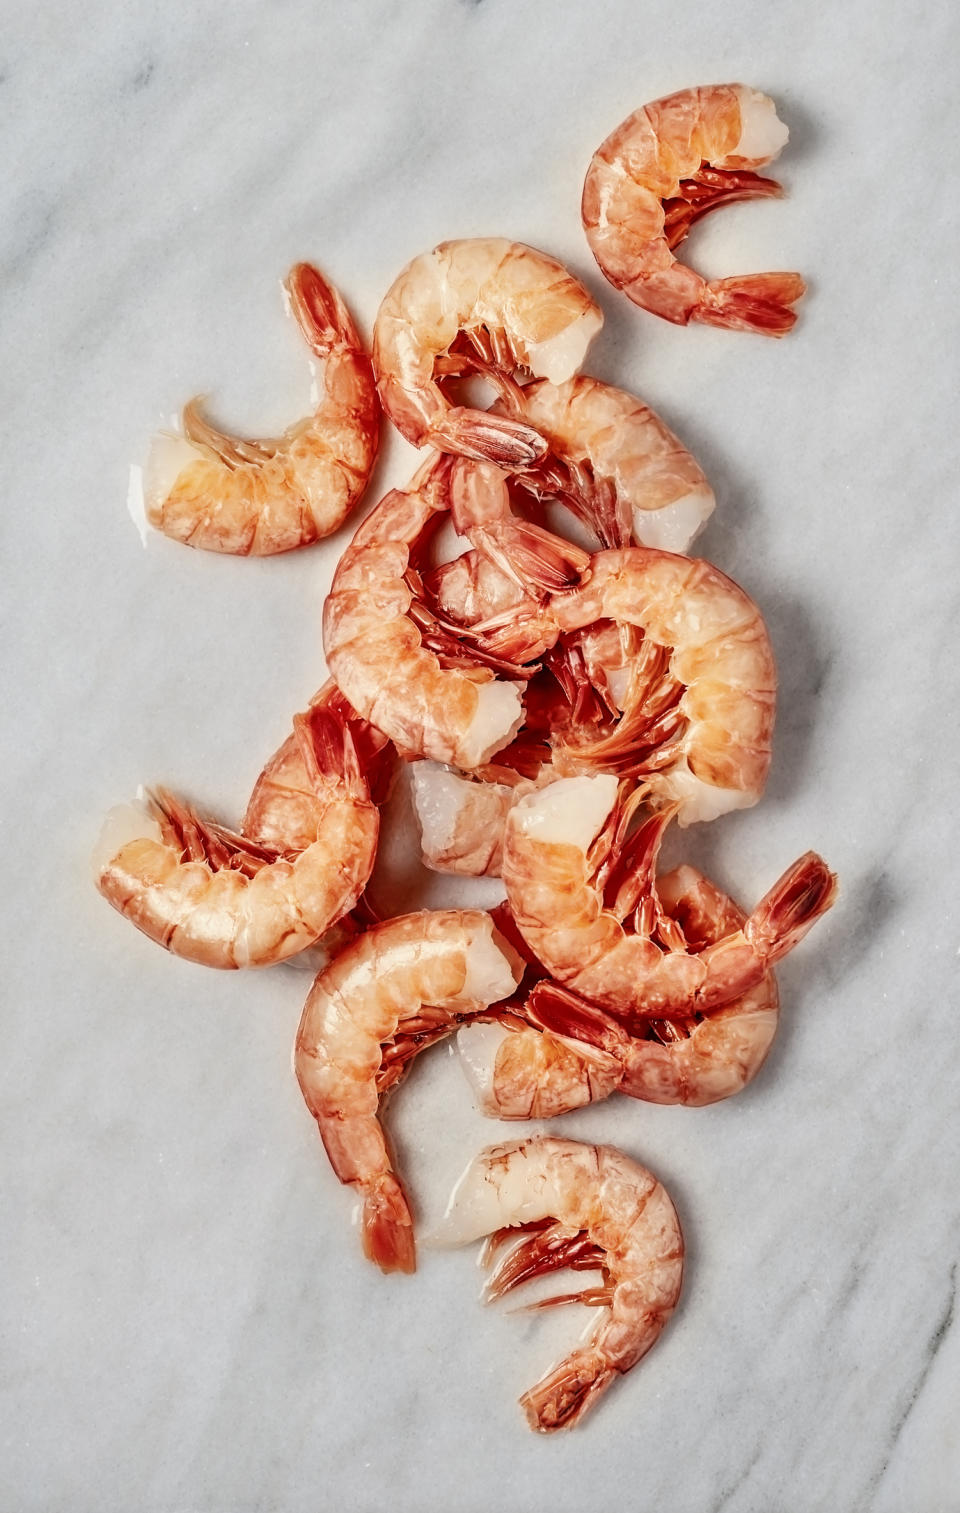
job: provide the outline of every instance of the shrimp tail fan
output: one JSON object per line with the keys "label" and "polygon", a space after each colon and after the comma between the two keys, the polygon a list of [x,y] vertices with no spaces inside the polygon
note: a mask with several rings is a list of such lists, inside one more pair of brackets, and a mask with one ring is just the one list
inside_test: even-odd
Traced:
{"label": "shrimp tail fan", "polygon": [[534,524],[518,519],[500,522],[495,528],[477,530],[476,545],[487,557],[514,579],[527,594],[558,592],[576,585],[591,562],[590,554],[579,547]]}
{"label": "shrimp tail fan", "polygon": [[765,896],[749,917],[743,929],[744,938],[771,964],[792,950],[820,917],[830,909],[837,895],[838,885],[836,877],[817,853],[807,852],[792,865]]}
{"label": "shrimp tail fan", "polygon": [[344,345],[354,349],[361,349],[360,339],[353,321],[339,293],[327,282],[316,268],[306,263],[299,263],[292,269],[286,281],[286,288],[294,315],[307,341],[318,356],[327,356],[336,346]]}
{"label": "shrimp tail fan", "polygon": [[594,1352],[584,1349],[574,1353],[521,1397],[520,1403],[532,1428],[545,1433],[574,1426],[618,1375],[614,1369],[603,1366]]}
{"label": "shrimp tail fan", "polygon": [[440,450],[448,450],[477,461],[494,463],[507,469],[520,469],[532,466],[546,453],[547,444],[539,432],[529,425],[500,416],[464,407],[454,407],[433,423],[428,440]]}
{"label": "shrimp tail fan", "polygon": [[720,327],[743,330],[775,337],[782,336],[792,329],[797,317],[791,307],[803,296],[806,287],[801,275],[794,273],[763,273],[733,277],[712,282],[709,286],[710,299],[695,310],[692,318]]}
{"label": "shrimp tail fan", "polygon": [[416,1271],[416,1257],[412,1218],[401,1184],[390,1172],[381,1176],[365,1191],[362,1218],[362,1241],[365,1255],[385,1273],[399,1272],[409,1274]]}

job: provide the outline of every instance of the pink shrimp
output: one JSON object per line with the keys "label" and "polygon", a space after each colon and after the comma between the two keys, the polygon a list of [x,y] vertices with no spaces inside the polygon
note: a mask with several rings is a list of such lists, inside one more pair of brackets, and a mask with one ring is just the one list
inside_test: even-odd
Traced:
{"label": "pink shrimp", "polygon": [[295,317],[314,354],[324,361],[321,399],[314,413],[277,439],[243,440],[219,432],[202,417],[194,400],[183,411],[183,437],[164,435],[155,438],[144,476],[148,520],[160,531],[191,546],[229,554],[272,555],[308,545],[335,532],[364,495],[379,447],[380,410],[371,364],[347,308],[336,290],[309,264],[297,264],[286,283]]}
{"label": "pink shrimp", "polygon": [[561,779],[519,801],[510,811],[505,828],[502,873],[513,918],[531,950],[552,977],[625,1021],[686,1017],[724,1006],[756,985],[775,962],[792,950],[834,901],[837,880],[817,854],[805,853],[779,880],[739,929],[693,953],[660,907],[653,881],[660,842],[676,807],[654,814],[627,840],[627,830],[643,791],[638,789],[627,803],[618,802],[618,783],[612,775]]}
{"label": "pink shrimp", "polygon": [[[627,1030],[617,1018],[549,980],[536,983],[513,1017],[494,1023],[464,1025],[458,1033],[458,1051],[483,1113],[504,1119],[550,1118],[618,1092],[648,1102],[701,1107],[736,1095],[754,1079],[764,1063],[777,1030],[780,1002],[774,973],[767,970],[758,983],[719,1009],[668,1020],[648,1020]],[[696,870],[686,864],[655,880],[656,906],[680,933],[670,930],[675,946],[682,937],[688,951],[698,952],[743,929],[747,914]]]}
{"label": "pink shrimp", "polygon": [[[323,612],[324,647],[330,673],[352,706],[407,754],[420,754],[468,768],[477,766],[508,742],[521,724],[523,669],[469,645],[427,608],[416,564],[422,544],[449,509],[448,484],[450,460],[432,454],[405,490],[392,490],[367,517],[341,558]],[[514,674],[506,680],[495,678],[496,671]]]}
{"label": "pink shrimp", "polygon": [[477,361],[511,375],[518,372],[563,382],[578,370],[590,341],[602,324],[602,312],[584,289],[554,257],[503,238],[476,238],[445,243],[413,260],[400,274],[382,302],[374,327],[373,356],[381,401],[388,416],[409,442],[515,467],[525,466],[543,454],[547,445],[532,426],[477,410],[452,406],[444,390],[448,378],[477,367]]}
{"label": "pink shrimp", "polygon": [[399,1080],[416,1051],[452,1032],[463,1019],[510,995],[522,971],[515,952],[495,929],[490,915],[479,911],[449,910],[412,914],[378,925],[351,943],[315,980],[303,1011],[295,1046],[295,1070],[307,1107],[317,1123],[330,1162],[340,1182],[354,1186],[363,1199],[362,1237],[365,1254],[385,1272],[415,1270],[413,1223],[405,1194],[392,1166],[378,1114],[380,1095]]}
{"label": "pink shrimp", "polygon": [[804,294],[805,284],[797,273],[763,273],[707,281],[673,256],[696,220],[722,205],[740,200],[781,195],[781,185],[754,172],[777,157],[789,136],[768,96],[739,84],[685,89],[645,106],[626,119],[602,144],[591,161],[583,189],[582,216],[588,242],[604,276],[639,306],[679,325],[694,321],[781,337],[797,319],[791,307]]}
{"label": "pink shrimp", "polygon": [[359,764],[348,718],[329,707],[315,707],[293,721],[302,761],[313,788],[313,835],[308,845],[287,852],[200,818],[191,807],[162,789],[152,794],[147,807],[121,806],[108,816],[94,858],[96,885],[106,899],[138,928],[176,955],[205,965],[223,968],[267,966],[288,958],[311,946],[356,904],[374,865],[380,817]]}
{"label": "pink shrimp", "polygon": [[649,1171],[613,1148],[542,1136],[489,1148],[476,1157],[453,1191],[445,1219],[432,1238],[437,1245],[461,1245],[490,1234],[485,1254],[488,1263],[501,1243],[519,1234],[518,1241],[501,1261],[486,1287],[486,1298],[497,1299],[524,1282],[566,1267],[602,1271],[602,1285],[544,1300],[536,1308],[581,1301],[601,1312],[587,1343],[562,1361],[520,1399],[531,1428],[544,1433],[576,1425],[614,1380],[634,1367],[656,1342],[676,1307],[683,1279],[684,1241],[675,1207],[664,1187]]}

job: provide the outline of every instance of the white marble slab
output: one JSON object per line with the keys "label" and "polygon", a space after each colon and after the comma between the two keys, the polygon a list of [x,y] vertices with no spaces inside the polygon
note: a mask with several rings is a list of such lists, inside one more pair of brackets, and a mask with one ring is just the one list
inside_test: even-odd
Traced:
{"label": "white marble slab", "polygon": [[[568,1510],[619,1506],[733,1513],[931,1513],[960,1508],[955,1291],[958,1244],[956,490],[957,215],[953,5],[669,3],[320,3],[7,6],[0,38],[2,304],[4,1015],[0,1124],[3,1175],[0,1507],[16,1512],[299,1510]],[[349,1198],[333,1181],[288,1069],[306,978],[291,969],[233,978],[172,960],[114,916],[91,888],[86,859],[103,810],[145,781],[161,780],[234,819],[261,763],[322,677],[319,610],[343,537],[308,554],[267,562],[217,560],[156,539],[145,552],[125,510],[128,471],[157,422],[203,391],[225,423],[265,431],[299,413],[309,381],[277,284],[294,259],[314,257],[343,288],[368,333],[381,294],[405,259],[445,237],[503,233],[550,248],[587,279],[608,315],[591,368],[645,396],[688,441],[713,478],[720,504],[701,547],[764,606],[780,662],[782,693],[772,781],[762,805],[690,835],[687,854],[748,901],[809,845],[841,873],[842,903],[781,972],[784,1024],[769,1066],[744,1097],[698,1113],[611,1101],[557,1125],[567,1134],[613,1141],[650,1163],[674,1191],[689,1238],[689,1271],[682,1307],[661,1344],[576,1435],[534,1438],[513,1401],[570,1342],[577,1323],[481,1310],[472,1255],[426,1255],[415,1279],[383,1279],[360,1260]],[[734,76],[774,94],[793,133],[782,167],[788,200],[726,211],[697,232],[692,255],[708,273],[797,266],[812,285],[797,330],[783,343],[661,324],[629,307],[596,273],[578,223],[579,186],[592,149],[625,113],[669,89]],[[429,1221],[473,1150],[503,1133],[469,1109],[457,1068],[443,1048],[426,1057],[388,1116],[419,1212]],[[403,478],[409,456],[394,442],[379,481]]]}

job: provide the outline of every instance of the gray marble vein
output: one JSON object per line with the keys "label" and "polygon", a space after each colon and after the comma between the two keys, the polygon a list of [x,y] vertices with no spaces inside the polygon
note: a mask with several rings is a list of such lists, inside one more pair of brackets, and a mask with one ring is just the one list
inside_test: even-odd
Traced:
{"label": "gray marble vein", "polygon": [[[3,1056],[0,1060],[0,1509],[8,1513],[286,1513],[319,1508],[407,1513],[570,1513],[586,1507],[721,1513],[960,1513],[960,1328],[957,1324],[960,880],[957,858],[957,351],[956,8],[945,1],[694,5],[688,0],[432,0],[87,6],[6,6],[0,31],[0,366],[2,613]],[[780,700],[771,783],[757,808],[669,838],[669,860],[689,859],[750,905],[804,849],[820,849],[842,878],[839,905],[780,971],[783,1023],[768,1064],[742,1097],[699,1111],[609,1101],[556,1124],[572,1137],[613,1142],[653,1167],[675,1195],[689,1245],[685,1296],[660,1344],[575,1435],[531,1436],[514,1399],[572,1344],[581,1320],[481,1308],[473,1253],[424,1253],[416,1277],[384,1280],[361,1260],[348,1197],[332,1178],[290,1072],[290,1048],[309,978],[300,970],[213,974],[168,957],[112,913],[91,888],[87,856],[104,810],[158,780],[235,821],[262,763],[324,675],[318,615],[347,531],[317,550],[270,562],[220,560],[153,538],[145,550],[126,512],[128,476],[152,432],[197,392],[225,425],[269,434],[305,410],[310,373],[280,300],[279,281],[294,261],[312,257],[338,282],[368,335],[382,294],[405,261],[443,238],[500,233],[550,249],[587,281],[607,316],[588,366],[651,402],[703,462],[719,504],[697,548],[745,586],[763,608],[780,667]],[[708,273],[795,266],[810,279],[799,325],[783,343],[661,323],[637,311],[599,277],[579,226],[579,193],[590,153],[626,113],[675,87],[734,77],[771,92],[791,128],[781,202],[728,209],[694,231],[689,258]],[[423,1227],[428,1227],[473,1151],[504,1133],[472,1109],[455,1058],[442,1046],[421,1060],[386,1116]],[[397,907],[479,897],[418,868],[404,789],[387,809],[382,885]],[[393,438],[376,477],[381,490],[410,475],[411,451]]]}

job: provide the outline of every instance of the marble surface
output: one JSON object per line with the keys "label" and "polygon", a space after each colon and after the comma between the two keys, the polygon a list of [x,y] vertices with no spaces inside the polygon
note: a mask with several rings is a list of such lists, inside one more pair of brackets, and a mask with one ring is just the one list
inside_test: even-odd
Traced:
{"label": "marble surface", "polygon": [[[220,1513],[278,1509],[567,1510],[620,1506],[724,1513],[945,1513],[960,1508],[957,1051],[956,668],[956,109],[950,75],[960,27],[948,0],[808,5],[418,0],[396,3],[71,6],[6,6],[0,44],[2,254],[3,944],[0,1506],[11,1513]],[[501,233],[548,247],[588,281],[608,317],[589,366],[646,397],[686,439],[714,481],[719,507],[699,547],[760,600],[780,659],[781,701],[771,785],[760,807],[688,833],[683,852],[749,901],[807,846],[822,850],[843,880],[839,906],[782,969],[783,1026],[767,1068],[743,1097],[697,1112],[611,1101],[556,1125],[568,1135],[613,1141],[653,1166],[674,1193],[688,1237],[689,1270],[681,1308],[657,1349],[573,1436],[531,1436],[514,1400],[571,1342],[579,1322],[480,1309],[473,1253],[425,1254],[416,1278],[383,1279],[360,1260],[349,1197],[332,1179],[290,1073],[290,1046],[309,978],[301,971],[221,976],[169,958],[110,911],[91,887],[87,859],[103,810],[158,780],[234,820],[261,763],[322,677],[318,613],[344,535],[318,550],[271,562],[218,560],[154,538],[145,551],[125,509],[128,472],[159,422],[200,391],[225,423],[264,433],[303,411],[310,379],[277,286],[294,259],[315,258],[342,287],[368,333],[382,292],[405,260],[444,237]],[[709,273],[796,266],[811,282],[797,330],[783,343],[663,324],[633,309],[598,277],[578,224],[579,187],[591,151],[625,113],[670,89],[732,76],[771,92],[793,132],[781,165],[787,200],[725,211],[696,232],[690,258]],[[388,1116],[419,1213],[429,1223],[472,1152],[505,1133],[470,1109],[456,1063],[443,1047],[425,1057]],[[387,861],[398,900],[460,896],[413,866],[398,798]],[[403,480],[411,458],[393,441],[376,481]]]}

